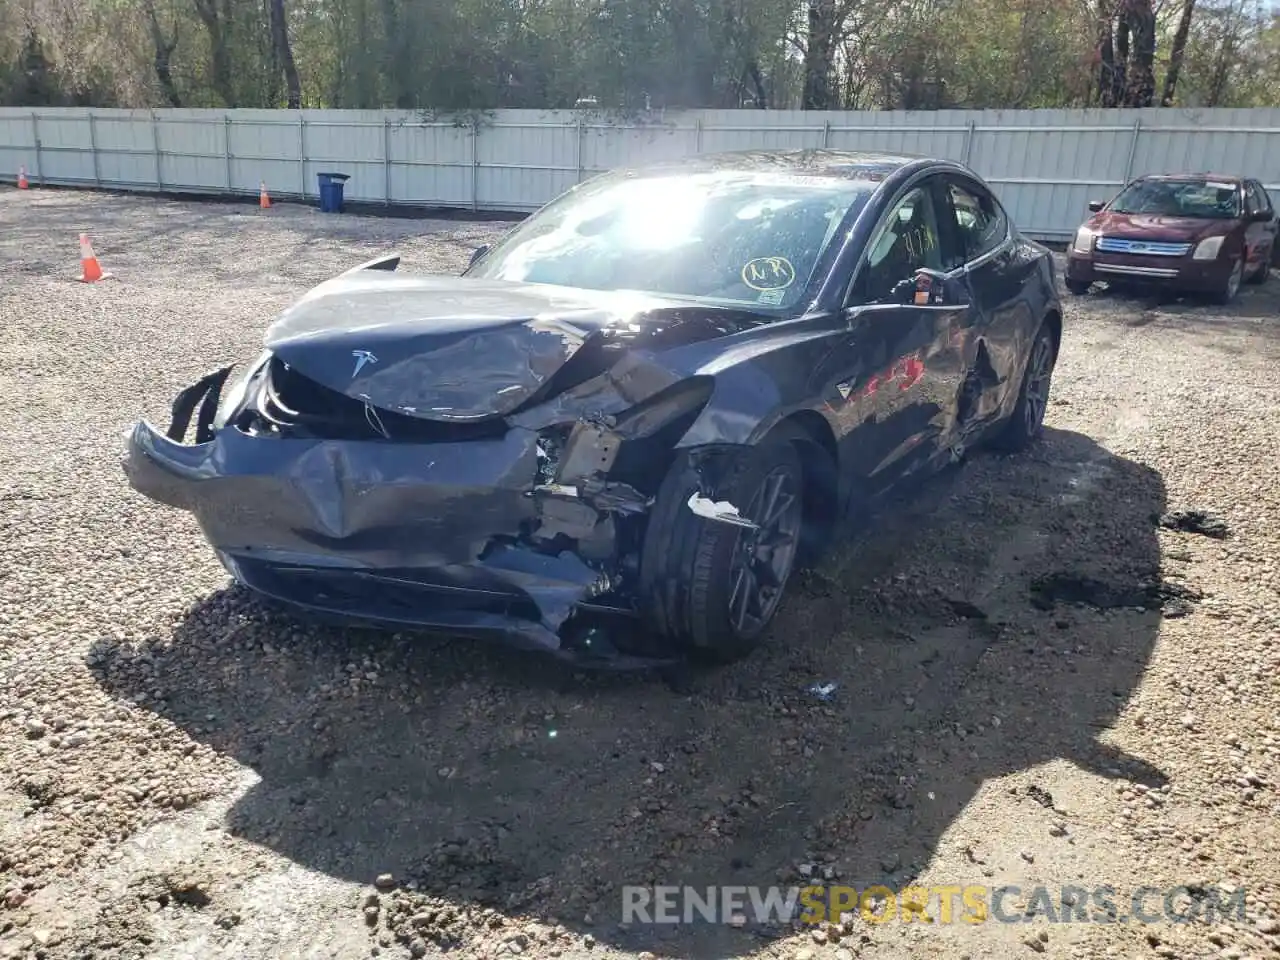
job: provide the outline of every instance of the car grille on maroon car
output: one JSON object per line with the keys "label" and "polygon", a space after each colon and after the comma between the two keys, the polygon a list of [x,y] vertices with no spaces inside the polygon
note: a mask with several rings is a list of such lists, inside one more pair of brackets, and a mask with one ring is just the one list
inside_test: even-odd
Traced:
{"label": "car grille on maroon car", "polygon": [[1191,243],[1178,242],[1136,240],[1103,236],[1098,239],[1096,246],[1098,252],[1119,254],[1176,257],[1185,256],[1191,249]]}

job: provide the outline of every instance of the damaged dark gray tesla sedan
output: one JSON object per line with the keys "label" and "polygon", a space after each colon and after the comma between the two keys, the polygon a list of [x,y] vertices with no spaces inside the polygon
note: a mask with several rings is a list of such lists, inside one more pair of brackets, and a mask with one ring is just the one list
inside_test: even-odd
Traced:
{"label": "damaged dark gray tesla sedan", "polygon": [[477,254],[461,277],[407,275],[395,255],[361,265],[312,289],[269,327],[259,359],[219,369],[178,395],[167,431],[140,421],[129,436],[124,467],[134,489],[193,514],[233,579],[286,604],[359,622],[461,633],[491,632],[569,657],[660,658],[698,653],[725,661],[747,653],[766,630],[796,564],[883,495],[946,464],[981,442],[1019,450],[1039,436],[1061,335],[1062,318],[1049,251],[1022,236],[983,181],[963,166],[942,160],[821,151],[728,154],[603,175],[571,190]]}

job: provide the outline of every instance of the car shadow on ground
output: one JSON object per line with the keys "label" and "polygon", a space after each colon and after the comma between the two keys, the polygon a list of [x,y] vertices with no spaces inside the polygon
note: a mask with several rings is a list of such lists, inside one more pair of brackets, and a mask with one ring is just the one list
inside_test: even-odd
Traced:
{"label": "car shadow on ground", "polygon": [[1101,775],[1161,785],[1161,773],[1099,741],[1141,681],[1164,615],[1177,615],[1192,595],[1164,578],[1153,516],[1165,510],[1164,481],[1149,467],[1115,456],[1082,434],[1050,429],[1042,443],[1022,457],[975,456],[874,520],[871,529],[798,578],[767,645],[746,661],[672,685],[649,675],[588,675],[489,645],[314,628],[268,611],[237,588],[196,603],[171,635],[132,645],[104,639],[88,661],[109,692],[141,705],[255,771],[262,779],[232,806],[226,829],[313,870],[366,884],[385,871],[418,889],[402,896],[436,904],[416,929],[402,915],[399,936],[450,941],[454,914],[483,905],[507,915],[549,921],[620,947],[686,957],[741,955],[777,932],[768,926],[709,924],[620,927],[623,885],[788,885],[812,874],[856,884],[904,885],[934,856],[943,835],[985,782],[1061,758]]}

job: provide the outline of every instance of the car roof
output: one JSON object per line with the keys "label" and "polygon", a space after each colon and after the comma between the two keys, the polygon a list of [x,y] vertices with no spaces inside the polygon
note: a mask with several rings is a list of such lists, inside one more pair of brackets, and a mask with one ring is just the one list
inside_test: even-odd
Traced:
{"label": "car roof", "polygon": [[1174,174],[1153,174],[1138,178],[1145,180],[1159,180],[1177,182],[1181,182],[1203,180],[1234,185],[1239,185],[1249,178],[1231,174],[1201,173],[1176,173]]}
{"label": "car roof", "polygon": [[618,176],[641,177],[678,174],[735,173],[766,173],[770,172],[831,178],[879,180],[908,165],[937,163],[959,170],[963,168],[953,162],[925,156],[907,154],[821,149],[796,150],[747,150],[695,155],[690,157],[616,170]]}

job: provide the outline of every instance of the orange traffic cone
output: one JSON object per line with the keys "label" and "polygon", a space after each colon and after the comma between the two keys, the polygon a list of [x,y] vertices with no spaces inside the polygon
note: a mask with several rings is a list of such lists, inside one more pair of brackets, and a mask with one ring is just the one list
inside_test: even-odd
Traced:
{"label": "orange traffic cone", "polygon": [[265,209],[271,207],[271,201],[265,185],[265,181],[260,183],[260,208]]}
{"label": "orange traffic cone", "polygon": [[92,283],[109,278],[110,274],[103,271],[97,259],[87,234],[83,233],[79,237],[82,273],[80,282]]}
{"label": "orange traffic cone", "polygon": [[17,184],[18,189],[23,189],[21,190],[29,189],[29,182],[25,170],[25,166],[20,166]]}

